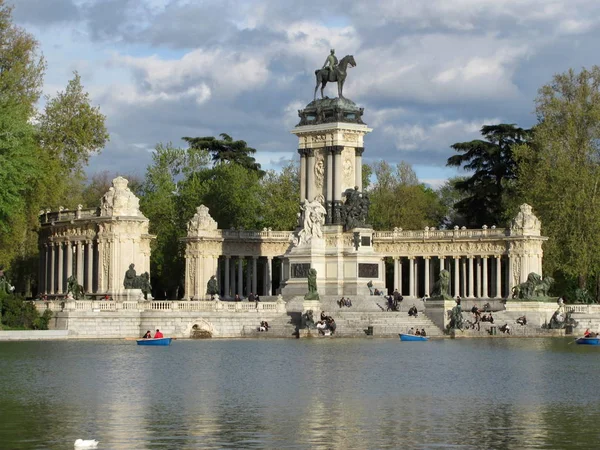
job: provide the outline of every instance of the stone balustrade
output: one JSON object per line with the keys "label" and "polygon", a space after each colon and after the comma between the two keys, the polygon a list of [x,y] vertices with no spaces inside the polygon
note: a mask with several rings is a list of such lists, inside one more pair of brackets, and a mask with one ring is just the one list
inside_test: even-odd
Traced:
{"label": "stone balustrade", "polygon": [[286,311],[285,302],[281,301],[271,302],[258,302],[258,304],[251,302],[196,301],[126,301],[122,302],[110,301],[97,301],[51,301],[47,302],[39,301],[35,302],[37,309],[41,312],[48,309],[54,312],[69,311],[80,311],[101,312],[108,311],[112,312],[119,311],[153,311],[170,312],[174,311],[191,312],[216,312],[220,311],[229,312],[249,312],[253,313],[260,312],[271,312],[282,313]]}
{"label": "stone balustrade", "polygon": [[427,228],[423,230],[413,230],[405,231],[400,229],[396,229],[392,231],[375,231],[372,239],[382,241],[388,240],[423,239],[453,239],[460,238],[464,239],[479,238],[502,238],[508,235],[509,230],[502,228],[486,228],[479,229],[461,229],[441,230],[433,228]]}

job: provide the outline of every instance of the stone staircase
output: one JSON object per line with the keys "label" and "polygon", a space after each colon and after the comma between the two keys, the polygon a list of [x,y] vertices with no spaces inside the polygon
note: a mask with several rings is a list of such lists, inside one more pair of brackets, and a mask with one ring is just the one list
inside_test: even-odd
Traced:
{"label": "stone staircase", "polygon": [[337,324],[336,335],[343,337],[365,337],[370,326],[373,330],[373,336],[378,337],[398,337],[398,333],[407,333],[410,328],[419,329],[424,329],[429,336],[443,336],[442,332],[424,313],[419,313],[418,318],[409,317],[406,312],[351,312],[347,309],[343,311],[338,310],[328,311],[326,309],[325,313],[332,316]]}

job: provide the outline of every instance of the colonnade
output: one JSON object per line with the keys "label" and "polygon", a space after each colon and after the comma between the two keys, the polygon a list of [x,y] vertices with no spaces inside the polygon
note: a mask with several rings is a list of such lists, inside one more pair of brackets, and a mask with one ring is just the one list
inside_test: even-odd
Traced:
{"label": "colonnade", "polygon": [[503,298],[509,295],[512,287],[509,275],[510,271],[510,258],[506,255],[485,255],[481,256],[470,255],[466,256],[413,256],[403,257],[393,255],[393,289],[397,289],[401,294],[410,297],[422,297],[431,294],[442,270],[447,270],[450,276],[449,294],[455,297],[460,296],[466,298]]}
{"label": "colonnade", "polygon": [[85,292],[90,293],[97,291],[97,279],[95,267],[97,267],[97,246],[93,239],[80,240],[56,241],[43,243],[40,250],[39,293],[55,295],[67,294],[67,279],[74,274],[78,283],[84,287]]}
{"label": "colonnade", "polygon": [[[269,256],[262,257],[256,256],[244,257],[246,256],[231,256],[228,255],[219,257],[219,266],[217,271],[219,287],[222,296],[227,298],[234,297],[237,293],[242,297],[251,293],[266,296],[271,296],[273,291],[273,257]],[[259,271],[261,276],[259,279]]]}

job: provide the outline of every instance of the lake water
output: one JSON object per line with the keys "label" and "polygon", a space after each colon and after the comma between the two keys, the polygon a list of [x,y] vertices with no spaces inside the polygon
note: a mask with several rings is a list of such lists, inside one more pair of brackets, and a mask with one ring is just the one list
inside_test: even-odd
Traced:
{"label": "lake water", "polygon": [[139,347],[130,341],[0,342],[0,449],[71,449],[76,438],[99,439],[101,449],[316,448],[352,448],[459,449],[597,448],[600,444],[600,348],[571,345],[572,339],[497,339],[441,340],[424,343],[402,343],[396,340],[360,339],[262,340],[228,340],[174,341],[170,347]]}

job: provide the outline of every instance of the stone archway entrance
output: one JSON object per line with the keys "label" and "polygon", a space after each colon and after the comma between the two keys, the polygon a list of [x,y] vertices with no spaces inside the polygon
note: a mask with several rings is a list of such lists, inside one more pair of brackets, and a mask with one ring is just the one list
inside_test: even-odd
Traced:
{"label": "stone archway entrance", "polygon": [[209,322],[203,319],[198,319],[200,320],[193,321],[188,334],[191,339],[207,339],[212,338],[215,334],[214,330],[214,326]]}

